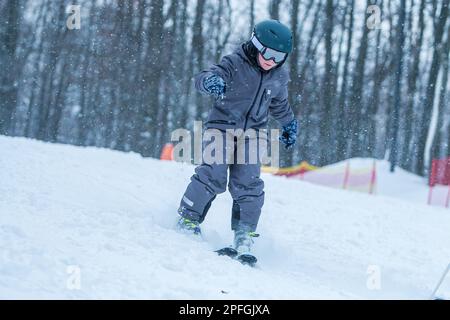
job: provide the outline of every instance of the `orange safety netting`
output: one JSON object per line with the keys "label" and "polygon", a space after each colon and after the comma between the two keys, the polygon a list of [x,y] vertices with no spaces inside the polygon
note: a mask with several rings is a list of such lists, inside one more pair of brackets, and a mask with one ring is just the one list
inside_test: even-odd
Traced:
{"label": "orange safety netting", "polygon": [[330,187],[351,190],[371,193],[375,193],[376,185],[376,163],[374,160],[372,166],[359,167],[351,169],[350,162],[340,164],[321,168],[313,166],[304,161],[299,165],[287,168],[277,168],[263,167],[262,171],[268,173],[284,176],[291,178],[298,179],[313,183]]}
{"label": "orange safety netting", "polygon": [[299,175],[309,171],[316,170],[318,167],[313,166],[308,163],[305,160],[298,165],[290,167],[284,168],[279,168],[263,166],[262,168],[262,172],[274,174],[274,175],[291,176]]}

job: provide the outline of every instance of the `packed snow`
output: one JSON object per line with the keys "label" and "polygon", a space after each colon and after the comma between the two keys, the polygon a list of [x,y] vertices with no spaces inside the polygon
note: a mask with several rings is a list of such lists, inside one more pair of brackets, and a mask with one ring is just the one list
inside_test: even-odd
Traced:
{"label": "packed snow", "polygon": [[[19,138],[0,137],[0,298],[77,299],[81,298],[210,299],[427,299],[450,260],[450,210],[410,201],[416,191],[409,179],[422,186],[425,182],[404,172],[388,175],[381,162],[376,196],[324,187],[296,180],[264,174],[266,199],[258,230],[261,235],[255,242],[255,252],[259,259],[257,267],[245,266],[227,257],[219,257],[213,251],[231,243],[230,216],[232,200],[228,192],[217,197],[203,226],[203,240],[177,232],[174,227],[177,218],[176,209],[194,168],[190,165],[144,158],[136,154],[127,154],[109,150],[50,144]],[[450,297],[450,275],[438,293],[442,297]],[[394,191],[383,191],[383,184],[404,195],[402,199],[386,196]]]}

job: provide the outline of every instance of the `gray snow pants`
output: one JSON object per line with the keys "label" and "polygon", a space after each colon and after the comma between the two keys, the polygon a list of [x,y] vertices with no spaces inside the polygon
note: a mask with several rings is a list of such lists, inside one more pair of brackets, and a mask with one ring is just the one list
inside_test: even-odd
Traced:
{"label": "gray snow pants", "polygon": [[[178,212],[183,217],[201,222],[203,222],[212,202],[217,195],[226,191],[228,171],[229,168],[229,177],[228,188],[233,200],[231,223],[232,230],[243,229],[250,231],[255,231],[257,226],[264,200],[264,183],[260,176],[260,170],[261,164],[258,156],[259,148],[249,147],[255,145],[256,141],[251,139],[239,140],[234,137],[234,143],[227,146],[223,142],[223,156],[232,159],[231,164],[224,161],[219,164],[216,163],[208,164],[204,162],[195,169],[195,174],[191,177],[191,181],[186,190],[182,198]],[[238,153],[245,149],[245,161],[242,154],[239,163],[237,157]],[[233,140],[229,133],[222,132],[223,136]],[[208,145],[211,141],[203,143],[203,150]],[[258,159],[255,164],[254,158]],[[253,157],[248,156],[253,153]],[[252,159],[251,163],[248,159]]]}

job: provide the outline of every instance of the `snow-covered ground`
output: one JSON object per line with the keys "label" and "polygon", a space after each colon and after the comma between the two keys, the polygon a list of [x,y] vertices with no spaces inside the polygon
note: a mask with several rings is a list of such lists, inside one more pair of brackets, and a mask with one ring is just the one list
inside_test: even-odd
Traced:
{"label": "snow-covered ground", "polygon": [[[450,260],[450,210],[383,196],[383,182],[379,181],[377,196],[322,187],[300,181],[266,175],[266,200],[258,231],[262,236],[256,240],[255,252],[259,258],[258,268],[251,268],[225,257],[219,257],[212,251],[231,243],[230,219],[231,199],[228,193],[218,196],[203,227],[204,241],[198,241],[175,231],[176,211],[181,196],[193,171],[193,166],[155,160],[108,150],[48,144],[19,138],[0,137],[0,298],[85,298],[232,299],[307,299],[311,298],[328,299],[426,299]],[[391,191],[404,184],[404,174],[391,175],[386,185]],[[441,294],[448,297],[450,293],[450,279],[446,278]]]}

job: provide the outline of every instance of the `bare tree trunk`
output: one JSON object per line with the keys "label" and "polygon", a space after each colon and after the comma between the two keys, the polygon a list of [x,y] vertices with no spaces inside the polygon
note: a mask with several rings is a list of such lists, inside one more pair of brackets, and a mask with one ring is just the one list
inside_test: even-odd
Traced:
{"label": "bare tree trunk", "polygon": [[[318,45],[322,39],[323,35],[323,32],[319,32],[320,20],[322,13],[322,0],[318,4],[314,1],[316,6],[311,28],[308,33],[308,38],[301,42],[307,44],[304,54],[298,59],[304,64],[301,64],[299,81],[297,89],[298,97],[301,97],[302,115],[299,114],[300,110],[298,110],[298,115],[302,120],[301,125],[303,126],[301,138],[302,143],[301,144],[305,159],[312,159],[316,156],[312,155],[314,142],[312,141],[317,125],[313,120],[314,119],[312,113],[317,102],[310,102],[310,98],[306,93],[306,88],[309,83],[314,72],[313,65],[316,62],[314,58]],[[301,36],[300,31],[297,35]],[[300,25],[300,30],[303,28]]]}
{"label": "bare tree trunk", "polygon": [[334,75],[333,81],[334,95],[332,107],[330,116],[331,118],[330,131],[330,140],[329,163],[334,163],[338,162],[339,152],[338,148],[339,142],[338,143],[339,131],[339,124],[342,120],[343,115],[342,111],[339,107],[338,100],[338,89],[339,73],[341,69],[341,65],[343,61],[342,57],[344,53],[345,28],[347,20],[347,15],[349,6],[345,6],[343,14],[341,18],[341,34],[339,40],[338,50],[338,54],[336,62],[334,69],[335,70]]}
{"label": "bare tree trunk", "polygon": [[170,19],[172,20],[172,26],[165,34],[165,39],[166,43],[165,48],[167,58],[166,62],[167,68],[165,71],[165,87],[167,91],[173,90],[175,94],[166,94],[164,97],[163,110],[165,111],[161,120],[160,131],[158,135],[159,140],[158,145],[159,150],[170,138],[168,131],[170,126],[169,122],[175,105],[174,98],[180,94],[179,90],[179,86],[176,85],[176,80],[175,76],[177,65],[175,60],[177,39],[176,39],[178,28],[178,20],[179,0],[171,0],[171,9],[168,14]]}
{"label": "bare tree trunk", "polygon": [[[24,133],[25,137],[36,138],[35,129],[35,118],[39,118],[39,104],[37,104],[37,100],[40,95],[42,91],[42,84],[44,81],[45,72],[41,72],[41,66],[45,64],[45,58],[46,52],[44,52],[44,39],[40,39],[36,52],[37,52],[37,56],[35,59],[36,62],[34,68],[35,68],[32,75],[34,80],[30,88],[31,93],[28,105],[28,108],[26,116],[26,123]],[[47,1],[41,4],[40,9],[38,16],[37,23],[37,27],[44,28],[45,26],[45,20],[48,13],[51,7],[50,1]]]}
{"label": "bare tree trunk", "polygon": [[279,12],[281,0],[270,0],[269,3],[269,14],[271,19],[279,20]]}
{"label": "bare tree trunk", "polygon": [[[76,143],[79,145],[87,145],[88,141],[88,136],[91,129],[89,115],[92,106],[88,105],[88,94],[91,89],[92,79],[91,81],[94,59],[94,58],[91,52],[90,44],[88,44],[83,47],[81,54],[83,56],[83,60],[80,64],[80,69],[82,70],[81,77],[82,85],[81,83],[80,106],[80,110],[78,114],[77,123],[77,132]],[[92,25],[94,23],[95,13],[91,12],[89,19],[89,24]],[[90,29],[88,34],[92,38],[94,34],[94,30]],[[118,43],[115,43],[115,47],[118,47]]]}
{"label": "bare tree trunk", "polygon": [[[146,115],[150,121],[149,128],[142,131],[156,132],[159,125],[155,119],[160,111],[161,106],[160,101],[160,85],[163,69],[160,63],[162,55],[164,54],[161,49],[162,45],[163,25],[164,27],[163,7],[164,3],[159,0],[152,0],[151,5],[151,10],[149,32],[149,36],[148,41],[150,45],[150,52],[149,50],[150,62],[148,72],[149,95],[150,99]],[[158,153],[155,147],[156,141],[153,139],[144,144],[142,152],[144,156],[152,156]]]}
{"label": "bare tree trunk", "polygon": [[[447,94],[448,88],[447,90],[449,72],[450,46],[450,24],[447,30],[447,39],[442,49],[441,56],[442,61],[441,84],[439,91],[438,118],[435,134],[433,140],[431,151],[431,158],[439,158],[443,155],[441,146],[443,146],[442,142],[444,127],[444,117],[449,114],[449,106]],[[450,156],[450,154],[444,154],[444,156]]]}
{"label": "bare tree trunk", "polygon": [[[205,5],[206,0],[197,0],[197,4],[195,17],[193,29],[192,44],[192,58],[194,58],[193,70],[192,75],[196,72],[200,71],[203,67],[204,61],[204,54],[203,49],[204,45],[203,32],[203,21]],[[204,101],[202,97],[197,91],[195,96],[196,108],[196,120],[201,120],[203,116],[204,108]]]}
{"label": "bare tree trunk", "polygon": [[[363,101],[363,96],[364,74],[367,54],[368,46],[368,34],[369,30],[364,23],[362,37],[360,41],[360,45],[358,55],[355,66],[355,70],[352,81],[352,94],[350,100],[349,111],[349,129],[348,136],[351,142],[351,156],[353,157],[361,155],[361,129]],[[365,8],[371,3],[367,0]]]}
{"label": "bare tree trunk", "polygon": [[377,137],[377,121],[376,117],[378,113],[380,100],[380,96],[382,88],[382,83],[384,79],[386,71],[385,70],[385,64],[381,62],[382,50],[380,47],[381,37],[381,32],[379,29],[378,31],[376,43],[376,51],[374,71],[373,87],[372,92],[369,98],[368,105],[368,118],[366,122],[367,124],[368,135],[367,142],[367,154],[372,157],[376,157]]}
{"label": "bare tree trunk", "polygon": [[56,112],[55,107],[52,103],[54,96],[57,92],[57,90],[54,86],[58,82],[54,79],[59,77],[58,71],[60,72],[58,66],[64,58],[62,55],[64,39],[67,33],[67,28],[62,28],[58,26],[65,26],[66,18],[65,13],[66,7],[65,2],[61,2],[57,8],[55,15],[56,26],[51,26],[50,36],[51,38],[48,54],[49,58],[47,62],[47,67],[45,71],[43,86],[39,102],[39,119],[36,138],[47,141],[49,140],[48,134],[47,136],[48,130],[49,120],[53,113]]}
{"label": "bare tree trunk", "polygon": [[255,0],[250,0],[250,9],[249,7],[250,15],[250,28],[249,33],[251,34],[255,25]]}
{"label": "bare tree trunk", "polygon": [[21,2],[16,0],[5,0],[0,6],[0,71],[0,134],[6,135],[11,134],[10,130],[12,122],[12,117],[17,104],[18,93],[17,89],[18,85],[17,73],[18,63],[16,51],[17,51],[19,33],[21,16]]}
{"label": "bare tree trunk", "polygon": [[439,71],[440,60],[441,60],[440,48],[444,32],[444,28],[448,18],[449,0],[443,0],[440,12],[438,19],[435,23],[434,38],[434,50],[426,91],[424,106],[424,116],[420,125],[420,135],[418,143],[418,151],[419,151],[417,164],[415,172],[422,175],[425,173],[425,158],[426,146],[433,109],[436,89],[436,83]]}
{"label": "bare tree trunk", "polygon": [[396,63],[397,67],[396,71],[395,90],[395,99],[393,111],[392,116],[393,127],[392,134],[392,142],[390,148],[390,171],[394,172],[397,164],[398,148],[398,137],[399,125],[400,117],[399,119],[401,100],[401,87],[403,60],[404,31],[404,27],[406,11],[406,0],[401,0],[398,28],[396,55],[397,60]]}
{"label": "bare tree trunk", "polygon": [[[293,42],[294,46],[290,58],[289,70],[290,74],[289,90],[290,94],[290,104],[293,108],[294,114],[298,114],[297,106],[298,102],[297,93],[300,77],[298,68],[299,52],[300,47],[299,43],[298,24],[298,20],[299,8],[300,0],[292,0],[291,23],[291,29],[293,33]],[[286,161],[289,165],[293,165],[292,153],[288,153]],[[298,148],[295,150],[299,150]]]}
{"label": "bare tree trunk", "polygon": [[417,38],[412,46],[412,53],[413,55],[411,64],[409,67],[407,95],[407,100],[405,114],[406,123],[405,124],[404,143],[401,152],[401,166],[406,169],[411,170],[414,147],[412,143],[413,133],[414,128],[413,127],[415,121],[413,121],[416,116],[414,112],[417,84],[419,74],[419,70],[424,31],[425,29],[425,20],[424,22],[426,0],[421,0],[419,12],[418,33]]}
{"label": "bare tree trunk", "polygon": [[326,14],[325,33],[325,72],[322,83],[323,89],[323,101],[322,110],[320,114],[320,135],[322,139],[320,157],[321,162],[320,165],[323,165],[329,163],[332,150],[330,150],[332,136],[331,138],[332,109],[334,102],[334,96],[335,90],[334,86],[335,68],[332,55],[333,53],[333,39],[334,17],[334,7],[333,0],[327,0],[325,10]]}
{"label": "bare tree trunk", "polygon": [[[190,59],[188,64],[184,63],[185,59],[184,59],[187,55],[188,49],[186,45],[186,42],[182,40],[178,42],[178,49],[180,66],[177,70],[177,78],[180,82],[183,88],[183,96],[180,100],[179,108],[181,109],[177,125],[184,128],[188,128],[189,110],[189,105],[190,99],[189,94],[191,90],[191,85],[192,69],[193,63]],[[187,0],[183,0],[182,5],[183,8],[180,17],[180,27],[179,36],[183,34],[186,30],[188,17],[187,10],[188,5]],[[184,39],[183,36],[179,38]]]}
{"label": "bare tree trunk", "polygon": [[338,125],[337,130],[338,134],[337,137],[338,141],[337,160],[342,160],[348,158],[347,146],[348,140],[350,137],[348,136],[349,130],[348,126],[351,125],[348,123],[349,113],[350,111],[347,102],[347,90],[349,69],[352,46],[353,36],[354,12],[355,0],[351,0],[350,4],[349,15],[349,24],[348,29],[347,48],[343,70],[343,74],[338,103],[341,114],[340,121],[338,121]]}
{"label": "bare tree trunk", "polygon": [[141,131],[144,126],[143,116],[145,113],[146,102],[142,101],[145,96],[146,86],[144,82],[144,71],[142,67],[146,63],[143,52],[145,49],[145,43],[146,39],[145,35],[146,29],[145,23],[146,15],[146,1],[140,1],[137,8],[138,14],[137,18],[138,20],[136,31],[133,35],[133,41],[136,45],[135,46],[136,63],[133,69],[135,76],[133,80],[136,90],[136,94],[132,96],[132,103],[135,109],[132,133],[132,150],[140,152],[143,145],[141,135],[142,131]]}
{"label": "bare tree trunk", "polygon": [[[306,82],[306,73],[311,65],[314,56],[316,52],[317,47],[314,43],[318,29],[320,18],[321,13],[322,15],[322,1],[317,6],[316,11],[314,15],[313,24],[309,33],[308,38],[306,43],[308,43],[305,55],[301,58],[304,62],[301,68],[300,75],[302,75],[301,80],[299,84],[299,95],[303,95],[304,90]],[[316,43],[318,44],[322,37],[317,37]]]}

